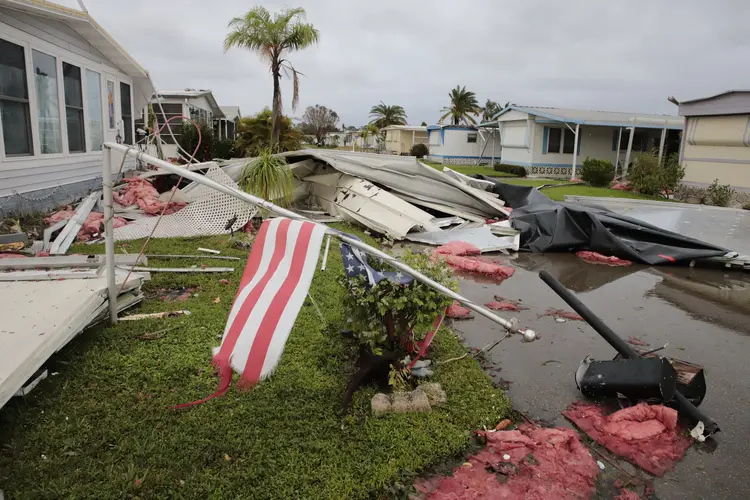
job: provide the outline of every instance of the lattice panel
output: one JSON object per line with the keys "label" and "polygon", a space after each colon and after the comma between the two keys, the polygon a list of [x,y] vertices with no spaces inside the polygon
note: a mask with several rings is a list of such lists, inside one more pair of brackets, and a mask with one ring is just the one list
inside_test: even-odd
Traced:
{"label": "lattice panel", "polygon": [[557,177],[566,178],[570,177],[571,168],[569,167],[538,166],[533,166],[529,167],[526,167],[530,170],[529,174],[531,175],[549,177]]}
{"label": "lattice panel", "polygon": [[[173,214],[163,216],[157,227],[153,238],[187,237],[222,234],[231,232],[224,227],[236,214],[237,218],[231,228],[235,230],[241,229],[257,210],[255,207],[227,194],[219,192],[203,185],[197,185],[189,189],[190,196],[194,201],[181,210]],[[150,234],[156,224],[158,217],[154,216],[137,220],[125,226],[114,230],[115,240],[130,240],[144,238]],[[205,173],[206,177],[224,185],[237,188],[237,184],[218,167],[214,165]]]}

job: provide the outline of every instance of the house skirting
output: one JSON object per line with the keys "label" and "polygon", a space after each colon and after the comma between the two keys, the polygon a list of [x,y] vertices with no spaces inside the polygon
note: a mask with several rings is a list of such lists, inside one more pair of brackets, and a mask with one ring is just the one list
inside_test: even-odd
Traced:
{"label": "house skirting", "polygon": [[99,177],[83,181],[59,185],[54,187],[14,194],[0,197],[0,219],[12,215],[18,216],[38,212],[48,212],[62,205],[69,204],[86,196],[95,190],[102,189],[102,179]]}
{"label": "house skirting", "polygon": [[[492,163],[492,157],[466,156],[438,155],[429,155],[425,157],[429,161],[449,165],[488,165]],[[495,158],[496,161],[499,161],[499,158]]]}
{"label": "house skirting", "polygon": [[[523,166],[527,169],[527,175],[532,176],[548,177],[555,178],[555,177],[566,178],[570,177],[572,168],[571,164],[534,163],[513,161],[503,161],[504,164]],[[577,164],[577,171],[580,171],[582,164]]]}

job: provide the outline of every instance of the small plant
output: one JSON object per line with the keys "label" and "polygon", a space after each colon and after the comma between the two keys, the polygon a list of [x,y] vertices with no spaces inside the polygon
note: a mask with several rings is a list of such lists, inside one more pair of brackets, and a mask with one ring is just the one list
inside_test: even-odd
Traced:
{"label": "small plant", "polygon": [[707,203],[711,205],[723,207],[727,207],[734,193],[734,191],[729,184],[724,185],[720,185],[717,177],[707,189]]}
{"label": "small plant", "polygon": [[215,142],[214,151],[214,157],[221,159],[230,159],[236,157],[235,146],[234,140],[227,138],[223,138]]}
{"label": "small plant", "polygon": [[527,174],[526,169],[522,166],[506,164],[499,163],[495,163],[493,167],[495,171],[507,173],[517,176],[521,177],[525,177]]}
{"label": "small plant", "polygon": [[294,189],[292,175],[287,166],[286,159],[274,155],[271,147],[260,150],[259,156],[246,164],[242,172],[238,183],[241,189],[249,193],[282,206],[287,206],[291,203]]}
{"label": "small plant", "polygon": [[663,166],[659,162],[658,155],[653,151],[636,155],[627,175],[627,181],[634,190],[647,195],[668,197],[675,190],[685,173],[684,167],[680,166],[677,154],[670,155]]}
{"label": "small plant", "polygon": [[410,150],[410,155],[416,157],[420,159],[425,157],[425,156],[429,155],[429,149],[427,145],[422,143],[417,143],[412,146]]}
{"label": "small plant", "polygon": [[599,187],[606,187],[613,181],[615,174],[615,166],[609,161],[586,157],[583,163],[580,173],[582,180],[588,183],[592,186]]}

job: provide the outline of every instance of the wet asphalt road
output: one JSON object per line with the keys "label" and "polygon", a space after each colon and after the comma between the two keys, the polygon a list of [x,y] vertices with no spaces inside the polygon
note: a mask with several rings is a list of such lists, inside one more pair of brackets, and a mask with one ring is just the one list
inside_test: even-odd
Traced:
{"label": "wet asphalt road", "polygon": [[[634,266],[617,268],[588,264],[569,254],[520,254],[516,257],[492,257],[516,268],[514,276],[500,284],[465,276],[461,281],[461,292],[478,303],[488,303],[496,295],[521,302],[530,309],[516,313],[500,312],[506,317],[516,315],[522,324],[538,331],[542,339],[526,344],[518,337],[508,338],[489,354],[489,373],[500,382],[508,381],[508,393],[517,409],[529,417],[556,425],[570,425],[560,414],[572,401],[582,398],[574,382],[575,369],[587,354],[597,359],[611,359],[616,353],[588,324],[576,321],[556,322],[552,316],[541,316],[549,307],[571,310],[537,275],[544,268],[571,290],[624,339],[634,335],[655,347],[670,342],[664,354],[704,365],[708,389],[701,409],[716,421],[722,429],[711,442],[700,446],[693,445],[682,462],[654,483],[659,499],[748,499],[750,488],[750,312],[750,274],[738,271]],[[470,347],[481,348],[505,334],[499,326],[481,316],[471,320],[453,321],[453,328]]]}

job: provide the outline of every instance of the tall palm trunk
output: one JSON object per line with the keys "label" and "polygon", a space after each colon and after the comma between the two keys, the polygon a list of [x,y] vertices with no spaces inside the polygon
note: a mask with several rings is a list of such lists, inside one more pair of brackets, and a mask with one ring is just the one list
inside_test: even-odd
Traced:
{"label": "tall palm trunk", "polygon": [[281,99],[280,78],[280,67],[279,63],[274,63],[272,67],[273,79],[273,94],[272,117],[272,131],[271,146],[273,150],[277,150],[280,140],[281,118],[281,109],[282,103]]}

